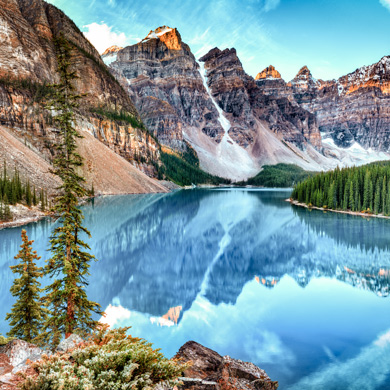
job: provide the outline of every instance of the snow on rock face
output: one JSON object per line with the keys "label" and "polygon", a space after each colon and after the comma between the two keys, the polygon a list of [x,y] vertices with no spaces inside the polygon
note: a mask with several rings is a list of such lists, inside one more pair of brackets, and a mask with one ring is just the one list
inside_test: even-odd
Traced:
{"label": "snow on rock face", "polygon": [[102,53],[101,57],[104,63],[108,66],[113,62],[115,62],[117,59],[117,55],[119,51],[123,49],[122,47],[119,47],[115,45],[108,48]]}
{"label": "snow on rock face", "polygon": [[112,54],[107,55],[103,56],[102,54],[102,59],[104,63],[108,66],[113,62],[115,62],[117,59],[117,53],[114,53]]}
{"label": "snow on rock face", "polygon": [[368,66],[364,66],[345,76],[339,78],[337,82],[343,86],[343,93],[347,95],[363,87],[377,87],[385,94],[390,94],[390,56],[385,56],[378,62]]}
{"label": "snow on rock face", "polygon": [[157,39],[163,35],[173,30],[173,29],[167,26],[158,27],[158,28],[154,30],[151,30],[147,36],[141,41],[141,43],[149,41],[151,39]]}
{"label": "snow on rock face", "polygon": [[351,147],[346,148],[338,147],[335,143],[331,137],[326,137],[326,134],[321,134],[323,138],[322,141],[326,154],[330,157],[336,158],[340,163],[339,165],[342,167],[357,166],[367,164],[372,162],[379,161],[390,160],[390,154],[383,152],[375,151],[370,148],[366,150],[360,145],[356,142],[352,143]]}
{"label": "snow on rock face", "polygon": [[199,72],[202,78],[203,84],[213,104],[218,112],[218,119],[224,131],[223,137],[216,149],[216,155],[213,162],[221,171],[220,175],[231,178],[233,180],[237,181],[249,177],[258,171],[258,167],[246,150],[239,145],[230,137],[229,132],[231,125],[230,121],[225,117],[223,111],[217,103],[212,95],[209,87],[207,83],[207,73],[204,62],[197,61],[200,68]]}
{"label": "snow on rock face", "polygon": [[306,89],[318,87],[321,85],[321,82],[313,77],[310,71],[307,66],[303,66],[299,71],[295,78],[288,83],[289,86],[295,87],[301,89]]}

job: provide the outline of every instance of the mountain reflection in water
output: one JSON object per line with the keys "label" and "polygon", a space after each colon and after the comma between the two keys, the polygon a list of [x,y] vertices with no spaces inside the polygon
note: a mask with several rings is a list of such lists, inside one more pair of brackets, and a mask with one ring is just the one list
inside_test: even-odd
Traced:
{"label": "mountain reflection in water", "polygon": [[[343,214],[327,213],[295,207],[284,201],[290,193],[283,191],[214,189],[182,191],[170,194],[141,195],[100,198],[84,207],[85,221],[92,234],[91,250],[99,260],[92,265],[88,295],[106,308],[106,321],[113,325],[132,325],[132,334],[149,339],[171,357],[187,339],[193,339],[223,354],[254,362],[267,370],[273,380],[280,380],[280,389],[353,389],[357,380],[369,382],[367,389],[385,389],[389,382],[390,352],[390,303],[386,297],[389,293],[390,247],[390,221],[372,218],[368,220]],[[14,278],[9,268],[20,243],[20,229],[0,230],[0,280],[3,293],[0,298],[0,318],[4,318],[13,302],[8,292]],[[47,220],[27,227],[30,238],[36,240],[34,247],[43,258],[49,256],[45,250],[52,226]],[[0,322],[0,332],[7,332],[7,324]]]}

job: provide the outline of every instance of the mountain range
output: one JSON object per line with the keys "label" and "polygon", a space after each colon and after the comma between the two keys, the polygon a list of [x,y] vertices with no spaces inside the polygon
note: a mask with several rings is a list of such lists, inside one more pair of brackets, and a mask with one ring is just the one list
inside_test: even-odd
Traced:
{"label": "mountain range", "polygon": [[187,44],[183,42],[177,29],[163,26],[149,33],[147,37],[137,44],[123,48],[111,47],[103,53],[102,58],[127,91],[147,126],[163,144],[183,151],[189,143],[196,151],[202,168],[211,173],[236,180],[245,179],[261,169],[262,165],[283,162],[294,163],[308,170],[324,170],[339,166],[358,164],[388,158],[389,98],[390,57],[384,57],[376,64],[358,69],[354,72],[337,80],[328,81],[316,80],[306,66],[302,67],[294,79],[286,83],[273,65],[269,66],[253,78],[245,72],[235,50],[214,48],[197,60]]}
{"label": "mountain range", "polygon": [[[78,76],[77,90],[86,95],[77,114],[77,126],[85,137],[81,142],[80,149],[85,159],[84,174],[100,193],[157,192],[168,190],[155,179],[164,176],[158,168],[164,165],[160,156],[163,151],[182,157],[187,155],[196,156],[189,161],[209,173],[235,181],[244,180],[257,174],[263,165],[284,162],[293,163],[307,170],[317,171],[331,169],[337,166],[356,165],[389,158],[390,98],[390,57],[383,57],[378,63],[363,67],[337,80],[325,81],[315,79],[307,67],[303,67],[292,81],[285,82],[274,66],[267,67],[254,78],[246,73],[235,49],[213,49],[199,59],[195,57],[177,29],[165,26],[152,30],[140,43],[122,48],[115,46],[108,48],[101,56],[73,22],[58,8],[41,0],[1,0],[0,20],[0,130],[14,141],[6,146],[0,144],[0,158],[30,173],[36,186],[44,186],[48,178],[46,166],[52,160],[56,133],[49,113],[41,104],[50,90],[50,84],[58,80],[53,37],[61,32],[74,48],[72,62]],[[33,152],[40,161],[36,168],[15,157]]]}

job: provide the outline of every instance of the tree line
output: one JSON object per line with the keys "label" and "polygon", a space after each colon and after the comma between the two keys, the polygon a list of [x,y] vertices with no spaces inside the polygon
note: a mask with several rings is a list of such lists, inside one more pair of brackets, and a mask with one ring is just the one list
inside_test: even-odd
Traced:
{"label": "tree line", "polygon": [[36,189],[35,186],[31,186],[29,180],[25,183],[22,182],[19,171],[15,168],[12,177],[8,174],[7,169],[6,162],[4,162],[2,173],[0,177],[0,221],[7,221],[12,219],[12,213],[9,205],[13,205],[20,203],[27,205],[28,207],[40,205],[41,210],[45,211],[48,205],[47,192],[43,189]]}
{"label": "tree line", "polygon": [[310,206],[322,207],[330,209],[358,212],[364,212],[377,214],[390,215],[390,163],[386,162],[375,163],[359,167],[344,168],[344,169],[337,168],[329,172],[323,172],[311,178],[306,179],[295,186],[291,196],[292,199]]}

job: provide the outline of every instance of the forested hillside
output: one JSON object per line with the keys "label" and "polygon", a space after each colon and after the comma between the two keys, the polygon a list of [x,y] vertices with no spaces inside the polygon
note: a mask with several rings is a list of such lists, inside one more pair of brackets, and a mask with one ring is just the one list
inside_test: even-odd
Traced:
{"label": "forested hillside", "polygon": [[338,169],[325,173],[321,173],[311,178],[305,180],[296,185],[291,196],[295,200],[313,206],[341,210],[348,210],[356,212],[365,212],[379,214],[390,215],[390,162],[383,162],[357,167]]}
{"label": "forested hillside", "polygon": [[302,168],[296,165],[292,164],[287,164],[282,163],[274,165],[264,165],[262,171],[255,176],[249,179],[245,182],[238,183],[241,185],[249,185],[267,187],[281,187],[283,188],[292,187],[299,182],[315,174],[315,172],[306,171]]}

